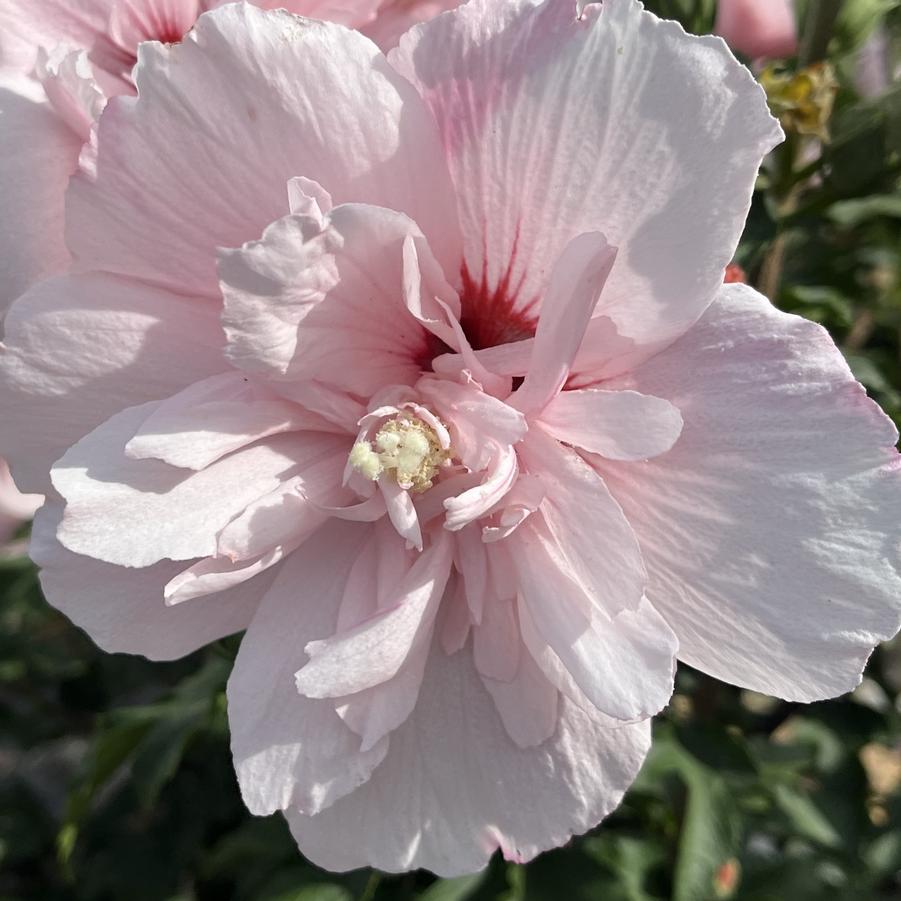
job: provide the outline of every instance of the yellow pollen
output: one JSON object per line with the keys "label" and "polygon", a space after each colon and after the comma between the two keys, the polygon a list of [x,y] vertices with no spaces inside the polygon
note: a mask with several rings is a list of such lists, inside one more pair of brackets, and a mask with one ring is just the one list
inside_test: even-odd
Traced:
{"label": "yellow pollen", "polygon": [[352,448],[349,459],[350,465],[368,479],[375,481],[384,473],[391,473],[402,488],[420,492],[432,487],[433,481],[442,465],[451,457],[449,451],[443,449],[435,432],[427,423],[417,417],[402,413],[382,426],[376,434],[373,442],[364,441],[358,442]]}

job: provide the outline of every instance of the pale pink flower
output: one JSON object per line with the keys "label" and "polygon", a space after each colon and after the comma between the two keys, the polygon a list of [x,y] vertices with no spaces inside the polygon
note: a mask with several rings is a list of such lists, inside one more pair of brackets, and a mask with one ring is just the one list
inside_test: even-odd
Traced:
{"label": "pale pink flower", "polygon": [[729,682],[803,702],[853,688],[873,646],[899,629],[896,528],[901,502],[893,426],[868,398],[821,327],[778,311],[746,285],[724,285],[762,157],[782,137],[759,87],[718,38],[694,38],[623,0],[575,11],[569,2],[475,1],[410,31],[387,59],[360,33],[237,4],[206,14],[180,46],[143,45],[135,75],[139,98],[111,100],[69,191],[67,233],[78,271],[39,284],[10,308],[0,365],[3,448],[25,488],[56,492],[35,523],[34,551],[47,597],[107,649],[169,659],[246,627],[228,692],[232,747],[244,800],[255,814],[283,810],[303,851],[320,865],[461,873],[481,867],[495,849],[522,861],[593,826],[618,804],[649,748],[649,717],[668,701],[676,657]]}
{"label": "pale pink flower", "polygon": [[797,53],[797,32],[792,0],[718,0],[714,33],[723,37],[733,49],[753,59],[768,59],[789,57]]}
{"label": "pale pink flower", "polygon": [[23,523],[30,520],[43,501],[43,497],[31,495],[24,495],[19,492],[10,475],[6,462],[0,457],[0,544],[5,543]]}
{"label": "pale pink flower", "polygon": [[[220,6],[230,0],[0,0],[0,192],[4,199],[4,220],[0,225],[0,319],[10,303],[34,281],[63,270],[70,260],[64,240],[63,209],[65,188],[93,126],[109,97],[135,93],[131,74],[143,41],[179,42],[203,12]],[[393,47],[405,29],[457,4],[460,0],[253,0],[262,9],[286,8],[295,13],[359,28],[385,48]]]}

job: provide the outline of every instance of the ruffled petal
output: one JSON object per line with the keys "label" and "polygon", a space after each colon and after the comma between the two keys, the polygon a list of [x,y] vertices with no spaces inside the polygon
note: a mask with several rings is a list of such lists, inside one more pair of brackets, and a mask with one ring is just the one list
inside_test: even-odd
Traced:
{"label": "ruffled petal", "polygon": [[422,550],[423,543],[421,527],[413,500],[409,492],[401,487],[393,476],[383,474],[379,479],[379,487],[385,502],[388,517],[400,536],[406,540],[408,546]]}
{"label": "ruffled petal", "polygon": [[587,233],[574,238],[566,247],[554,267],[538,323],[527,373],[522,384],[509,399],[512,406],[528,414],[538,414],[564,386],[587,326],[615,261],[617,251],[609,246],[603,235]]}
{"label": "ruffled petal", "polygon": [[491,695],[508,735],[521,748],[535,747],[553,736],[556,727],[558,712],[558,691],[541,670],[525,647],[520,646],[518,656],[518,665],[513,679],[501,681],[482,675],[482,682]]}
{"label": "ruffled petal", "polygon": [[455,566],[460,580],[465,587],[465,591],[461,593],[473,623],[477,624],[481,622],[486,599],[490,590],[489,581],[489,563],[488,554],[477,526],[459,529],[455,536]]}
{"label": "ruffled petal", "polygon": [[[538,636],[550,646],[585,697],[600,711],[620,721],[634,721],[654,715],[667,704],[672,694],[677,642],[672,631],[657,611],[643,598],[636,609],[624,609],[612,616],[605,616],[586,594],[582,586],[556,565],[550,537],[546,530],[531,520],[508,541],[513,542],[512,555],[519,577],[520,609],[525,608]],[[527,630],[523,635],[528,647],[531,637]]]}
{"label": "ruffled petal", "polygon": [[566,573],[582,585],[593,606],[608,617],[623,609],[637,609],[645,590],[647,577],[638,542],[629,522],[599,475],[577,454],[535,427],[520,447],[520,457],[528,471],[542,482],[546,493],[541,503],[541,518],[547,525],[551,542],[549,549],[553,557],[552,567]]}
{"label": "ruffled petal", "polygon": [[396,45],[403,34],[417,23],[430,19],[444,11],[458,7],[460,0],[404,0],[387,0],[379,5],[378,13],[373,22],[360,29],[385,51]]}
{"label": "ruffled petal", "polygon": [[[50,54],[41,48],[38,55],[36,74],[54,111],[69,127],[80,143],[86,143],[90,138],[91,130],[98,120],[107,98],[95,80],[86,52],[82,50],[74,50],[69,46],[63,45],[54,48]],[[68,174],[74,172],[76,160],[73,156]]]}
{"label": "ruffled petal", "polygon": [[504,682],[512,682],[519,671],[521,642],[518,623],[515,612],[515,605],[512,600],[500,599],[492,597],[485,606],[483,616],[473,630],[473,655],[476,668],[483,677]]}
{"label": "ruffled petal", "polygon": [[278,546],[253,558],[239,561],[234,561],[226,557],[208,557],[193,564],[169,580],[164,587],[164,597],[167,605],[175,605],[224,591],[247,582],[279,563],[289,553],[295,549],[296,545],[287,547]]}
{"label": "ruffled petal", "polygon": [[180,470],[155,460],[131,460],[125,453],[124,447],[156,405],[152,403],[128,409],[116,415],[78,442],[55,464],[52,473],[53,485],[67,502],[58,538],[70,550],[123,566],[148,566],[163,559],[184,560],[216,554],[218,532],[249,504],[290,478],[298,469],[298,455],[305,448],[292,436],[279,436],[226,457],[199,472]]}
{"label": "ruffled petal", "polygon": [[333,430],[334,426],[274,393],[268,386],[252,382],[238,371],[219,374],[195,383],[176,395],[162,402],[144,421],[125,448],[126,455],[134,459],[157,459],[176,467],[200,470],[226,455],[258,440],[282,433],[306,429]]}
{"label": "ruffled petal", "polygon": [[[360,752],[360,739],[338,716],[331,700],[313,700],[297,692],[293,675],[305,662],[304,648],[310,640],[333,629],[348,567],[372,527],[333,522],[298,550],[282,566],[280,577],[265,596],[242,643],[228,686],[229,718],[233,756],[243,799],[253,814],[266,814],[289,808],[310,813],[318,812],[363,783],[383,758],[389,744],[385,740],[367,752]],[[176,609],[191,609],[193,602]]]}
{"label": "ruffled petal", "polygon": [[[416,224],[399,212],[362,204],[346,204],[333,209],[322,223],[309,216],[291,215],[270,224],[259,241],[249,242],[239,249],[220,251],[219,273],[225,304],[224,319],[230,359],[240,368],[292,381],[315,379],[366,398],[385,386],[415,382],[428,356],[432,336],[404,304],[404,239],[421,234]],[[421,246],[420,255],[429,254],[427,245]]]}
{"label": "ruffled petal", "polygon": [[513,487],[495,507],[488,511],[488,515],[494,517],[489,525],[482,526],[482,541],[486,543],[497,542],[509,536],[533,513],[538,509],[547,493],[544,483],[536,476],[521,473]]}
{"label": "ruffled petal", "polygon": [[464,491],[460,494],[443,501],[446,511],[445,528],[452,531],[460,530],[481,517],[499,504],[515,483],[518,475],[518,458],[515,450],[509,446],[495,445],[491,462],[485,471],[486,475],[479,484]]}
{"label": "ruffled petal", "polygon": [[422,640],[410,650],[404,663],[395,675],[385,682],[337,701],[336,709],[343,722],[361,737],[361,751],[365,752],[376,746],[382,739],[404,723],[415,707],[430,649],[434,619],[425,631]]}
{"label": "ruffled petal", "polygon": [[546,430],[558,440],[613,460],[642,460],[651,458],[667,452],[678,439],[682,428],[682,418],[678,409],[666,400],[630,391],[612,391],[600,389],[567,390],[557,395],[541,414],[541,423]]}
{"label": "ruffled petal", "polygon": [[473,471],[480,471],[490,464],[493,445],[515,445],[524,437],[528,429],[528,424],[522,413],[505,403],[480,391],[476,387],[451,381],[424,377],[417,385],[417,390],[423,399],[431,405],[450,429],[454,455]]}
{"label": "ruffled petal", "polygon": [[313,499],[335,497],[344,460],[336,453],[336,445],[331,437],[311,433],[298,436],[292,448],[298,474],[282,482],[276,488],[253,501],[221,530],[217,540],[217,553],[233,560],[246,560],[279,546],[300,544],[330,517]]}
{"label": "ruffled petal", "polygon": [[310,697],[342,697],[380,685],[395,676],[407,660],[412,649],[428,642],[435,616],[449,576],[452,557],[452,539],[440,530],[433,543],[419,555],[394,592],[390,607],[383,613],[343,633],[310,642],[305,649],[311,660],[297,675],[298,690]]}

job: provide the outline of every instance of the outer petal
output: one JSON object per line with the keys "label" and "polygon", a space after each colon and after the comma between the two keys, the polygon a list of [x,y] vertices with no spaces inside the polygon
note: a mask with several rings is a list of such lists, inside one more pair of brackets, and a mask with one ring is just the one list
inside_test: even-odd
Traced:
{"label": "outer petal", "polygon": [[727,285],[703,319],[685,337],[618,384],[671,399],[684,414],[684,433],[670,452],[641,465],[596,462],[638,536],[650,578],[648,595],[679,635],[681,659],[721,679],[791,700],[811,701],[853,689],[873,645],[895,634],[901,622],[898,525],[901,520],[901,481],[894,428],[858,385],[822,327],[775,310],[766,299],[744,285]]}
{"label": "outer petal", "polygon": [[47,600],[87,633],[106,652],[141,654],[153,659],[168,660],[183,656],[212,641],[246,628],[270,582],[275,569],[235,588],[175,606],[166,606],[162,589],[185,565],[176,563],[161,563],[149,568],[136,570],[107,564],[66,550],[54,537],[63,510],[58,503],[48,503],[35,517],[30,555],[41,568],[41,585]]}
{"label": "outer petal", "polygon": [[10,303],[37,280],[62,270],[68,264],[69,256],[65,246],[63,232],[65,190],[70,176],[75,170],[82,141],[55,113],[51,106],[41,98],[42,92],[36,83],[23,77],[12,77],[7,73],[0,80],[0,207],[4,211],[0,223],[0,322]]}
{"label": "outer petal", "polygon": [[386,0],[380,7],[375,21],[361,29],[368,36],[386,51],[396,45],[402,34],[414,25],[432,18],[444,11],[457,7],[461,0]]}
{"label": "outer petal", "polygon": [[223,370],[222,334],[216,305],[192,301],[106,275],[85,275],[48,280],[35,287],[11,308],[5,322],[5,344],[0,349],[0,445],[22,490],[47,492],[51,465],[68,447],[122,408],[171,395],[193,382]]}
{"label": "outer petal", "polygon": [[148,566],[162,559],[183,560],[214,555],[217,548],[216,534],[251,502],[273,490],[297,471],[305,445],[295,436],[279,436],[223,458],[200,472],[179,469],[155,460],[133,460],[125,455],[125,445],[157,405],[152,403],[121,411],[72,447],[53,467],[53,485],[68,503],[58,537],[68,549],[123,566]]}
{"label": "outer petal", "polygon": [[303,648],[312,639],[334,629],[346,575],[371,526],[337,523],[327,526],[291,556],[282,567],[282,575],[267,594],[244,639],[228,685],[229,716],[235,765],[244,801],[253,813],[264,814],[287,808],[315,813],[364,782],[386,753],[387,741],[383,741],[367,753],[360,753],[360,738],[340,720],[331,700],[312,700],[296,692],[293,674],[302,667],[306,658]]}
{"label": "outer petal", "polygon": [[416,708],[407,721],[391,735],[389,753],[367,783],[317,816],[307,817],[288,810],[288,820],[303,853],[319,865],[337,871],[368,865],[392,872],[424,867],[444,877],[480,870],[499,846],[507,859],[523,862],[591,827],[614,809],[637,773],[649,745],[649,723],[612,729],[563,700],[555,735],[538,747],[519,749],[509,736],[466,651],[448,657],[436,647],[430,657]]}
{"label": "outer petal", "polygon": [[29,73],[33,68],[38,47],[52,48],[61,43],[67,43],[87,49],[93,46],[99,35],[104,32],[115,0],[81,0],[76,4],[66,0],[43,0],[39,4],[28,0],[5,0],[0,6],[0,64]]}
{"label": "outer petal", "polygon": [[[336,22],[350,27],[359,28],[374,19],[378,11],[379,4],[378,0],[254,0],[254,5],[264,9],[285,9],[299,15],[330,22]],[[219,6],[229,0],[217,0]]]}
{"label": "outer petal", "polygon": [[335,25],[299,19],[283,11],[264,12],[246,4],[230,4],[203,16],[179,45],[142,44],[135,76],[139,98],[115,98],[101,117],[96,157],[71,185],[67,218],[69,246],[83,266],[132,275],[185,292],[218,296],[215,262],[216,247],[238,247],[287,212],[286,182],[297,175],[318,181],[338,204],[354,199],[403,211],[420,224],[440,262],[452,272],[459,262],[459,238],[449,181],[433,120],[410,85],[396,75],[375,46],[360,34]]}
{"label": "outer petal", "polygon": [[577,234],[600,230],[620,252],[597,313],[611,317],[621,342],[604,355],[637,353],[633,341],[646,353],[681,334],[711,302],[741,232],[760,160],[782,136],[760,88],[719,39],[689,37],[677,23],[657,19],[632,0],[611,0],[587,7],[578,20],[575,3],[553,0],[537,8],[528,0],[476,0],[410,31],[390,57],[393,64],[416,84],[438,120],[460,203],[467,271],[480,289],[462,297],[465,320],[468,306],[489,302],[506,315],[532,313],[530,306],[544,295],[547,277],[566,243]]}

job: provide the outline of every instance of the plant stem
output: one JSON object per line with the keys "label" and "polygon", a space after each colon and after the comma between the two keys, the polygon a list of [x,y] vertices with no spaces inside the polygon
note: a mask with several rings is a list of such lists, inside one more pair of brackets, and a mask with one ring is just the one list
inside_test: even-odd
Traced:
{"label": "plant stem", "polygon": [[835,22],[842,6],[843,0],[811,0],[808,5],[798,57],[799,69],[820,61],[826,57]]}
{"label": "plant stem", "polygon": [[786,231],[783,220],[793,212],[797,204],[798,192],[794,177],[798,141],[797,136],[788,133],[785,143],[774,152],[774,167],[771,193],[774,200],[778,217],[778,231],[766,253],[757,282],[759,290],[773,302],[777,301],[786,249]]}
{"label": "plant stem", "polygon": [[381,873],[376,871],[372,871],[364,889],[360,896],[359,901],[373,901],[381,881]]}
{"label": "plant stem", "polygon": [[[758,280],[758,287],[763,294],[776,302],[780,286],[786,251],[786,233],[784,220],[796,211],[803,178],[799,178],[795,168],[798,151],[797,143],[790,134],[777,156],[777,172],[772,191],[779,216],[779,230],[764,259]],[[798,68],[803,68],[824,59],[837,17],[841,9],[843,0],[811,0],[807,10],[798,58]]]}

